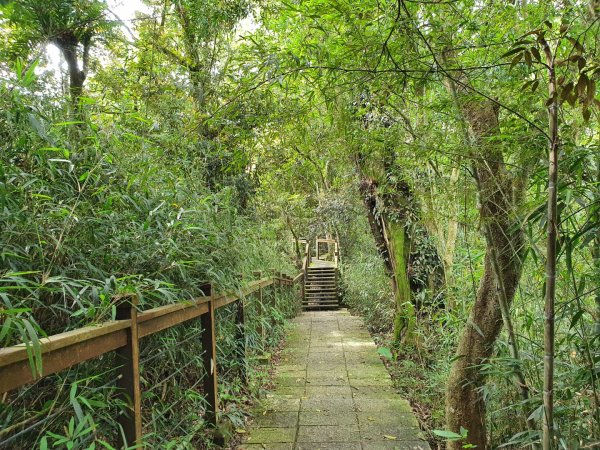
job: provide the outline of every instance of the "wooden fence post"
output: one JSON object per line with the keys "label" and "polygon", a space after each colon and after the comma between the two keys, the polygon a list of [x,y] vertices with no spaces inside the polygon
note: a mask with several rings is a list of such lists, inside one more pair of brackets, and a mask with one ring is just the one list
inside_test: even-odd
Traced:
{"label": "wooden fence post", "polygon": [[120,299],[116,309],[116,320],[131,320],[131,325],[127,332],[127,342],[125,346],[116,350],[117,362],[120,367],[120,374],[117,380],[117,387],[119,391],[119,395],[127,406],[128,411],[118,416],[118,422],[122,428],[124,441],[122,446],[126,448],[141,444],[142,431],[141,414],[141,399],[139,365],[139,341],[138,334],[137,311],[138,298],[135,294],[126,298]]}
{"label": "wooden fence post", "polygon": [[[264,313],[263,296],[262,287],[259,287],[257,292],[256,297],[258,301],[258,327],[257,332],[263,341],[264,341],[265,336],[263,324]],[[253,276],[260,280],[262,277],[262,271],[254,271]]]}
{"label": "wooden fence post", "polygon": [[[237,300],[236,321],[236,341],[238,345],[238,355],[240,367],[239,371],[241,380],[245,384],[247,384],[247,374],[246,351],[247,342],[246,341],[245,318],[245,300],[243,296]],[[242,274],[239,279],[243,279]]]}
{"label": "wooden fence post", "polygon": [[[281,286],[280,273],[273,268],[269,269],[274,281],[273,286],[272,292],[273,294],[271,302],[271,306],[276,309],[278,299],[280,296]],[[274,316],[270,321],[270,326],[272,327],[276,324],[276,320]]]}
{"label": "wooden fence post", "polygon": [[307,275],[306,270],[303,270],[303,274],[301,279],[300,282],[300,303],[301,305],[304,300],[305,296],[305,291],[306,281]]}
{"label": "wooden fence post", "polygon": [[278,291],[279,297],[279,302],[281,305],[285,291],[286,284],[285,275],[283,272],[278,272],[279,280],[279,293]]}
{"label": "wooden fence post", "polygon": [[[200,316],[201,321],[202,333],[203,362],[206,376],[203,384],[206,397],[207,407],[205,421],[213,428],[217,428],[218,418],[218,394],[217,371],[216,350],[215,331],[214,308],[214,303],[211,297],[208,301],[208,311]],[[209,283],[201,288],[205,296],[212,296],[212,286]]]}
{"label": "wooden fence post", "polygon": [[273,307],[275,304],[277,290],[279,286],[279,279],[278,277],[279,275],[275,268],[270,268],[269,271],[271,278],[272,276],[273,282],[273,288],[272,290],[275,295],[273,295]]}

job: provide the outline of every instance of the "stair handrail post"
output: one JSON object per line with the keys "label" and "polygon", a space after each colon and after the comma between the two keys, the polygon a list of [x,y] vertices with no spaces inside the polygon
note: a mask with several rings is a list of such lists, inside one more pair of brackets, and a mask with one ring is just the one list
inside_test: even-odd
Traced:
{"label": "stair handrail post", "polygon": [[339,249],[337,241],[334,244],[334,260],[335,266],[337,269],[339,262]]}
{"label": "stair handrail post", "polygon": [[[276,308],[277,303],[277,299],[280,294],[281,287],[281,282],[279,276],[280,275],[275,268],[270,268],[269,270],[273,283],[271,293],[272,291],[272,297],[269,303],[270,308]],[[275,324],[275,320],[276,320],[274,315],[269,314],[270,316],[269,326],[271,327]]]}
{"label": "stair handrail post", "polygon": [[301,302],[305,297],[305,286],[307,278],[307,273],[310,260],[310,242],[307,238],[305,245],[305,256],[304,256],[302,272],[303,274],[301,286]]}

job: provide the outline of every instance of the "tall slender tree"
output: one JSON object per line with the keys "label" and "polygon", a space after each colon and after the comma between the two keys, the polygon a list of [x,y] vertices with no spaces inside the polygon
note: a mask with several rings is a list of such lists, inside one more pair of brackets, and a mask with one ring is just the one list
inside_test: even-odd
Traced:
{"label": "tall slender tree", "polygon": [[105,15],[107,7],[105,0],[50,0],[42,2],[34,0],[10,1],[6,7],[8,20],[13,25],[13,32],[10,39],[11,50],[15,55],[30,56],[37,46],[49,43],[54,44],[60,51],[67,65],[70,97],[74,108],[77,113],[81,112],[79,100],[83,93],[84,84],[89,70],[90,52],[96,38],[112,29],[112,25]]}

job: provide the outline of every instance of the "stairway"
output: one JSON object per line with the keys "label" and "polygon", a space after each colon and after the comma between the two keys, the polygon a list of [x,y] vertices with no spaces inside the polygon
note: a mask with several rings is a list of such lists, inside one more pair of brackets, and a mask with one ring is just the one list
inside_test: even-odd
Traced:
{"label": "stairway", "polygon": [[307,267],[306,276],[304,283],[304,296],[302,306],[304,310],[315,309],[337,309],[339,306],[339,299],[337,283],[337,269],[334,265],[328,266],[324,265],[312,266]]}

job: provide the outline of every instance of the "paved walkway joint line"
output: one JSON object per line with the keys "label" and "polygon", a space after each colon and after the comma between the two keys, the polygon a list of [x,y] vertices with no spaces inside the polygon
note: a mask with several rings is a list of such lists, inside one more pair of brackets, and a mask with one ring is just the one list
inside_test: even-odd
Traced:
{"label": "paved walkway joint line", "polygon": [[256,414],[257,419],[251,427],[243,449],[294,450],[332,450],[336,449],[353,450],[397,449],[404,450],[430,450],[429,444],[423,440],[416,420],[407,401],[399,397],[392,387],[391,379],[379,357],[375,344],[360,320],[344,309],[335,311],[304,312],[296,318],[289,333],[275,380],[276,388],[263,402]]}

